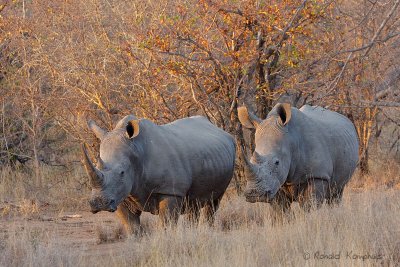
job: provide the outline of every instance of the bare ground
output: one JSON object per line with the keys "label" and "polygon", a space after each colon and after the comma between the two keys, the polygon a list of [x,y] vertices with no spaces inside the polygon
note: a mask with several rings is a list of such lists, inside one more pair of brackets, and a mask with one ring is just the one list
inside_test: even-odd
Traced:
{"label": "bare ground", "polygon": [[[0,239],[4,240],[11,236],[20,234],[27,230],[31,232],[51,237],[56,245],[78,251],[81,253],[95,256],[97,251],[101,255],[106,250],[119,250],[118,245],[122,240],[115,239],[113,242],[102,242],[99,238],[98,232],[107,229],[119,229],[119,224],[117,219],[113,214],[107,213],[102,213],[94,215],[89,212],[82,212],[78,214],[82,216],[81,218],[63,218],[57,214],[47,213],[44,212],[37,216],[25,218],[20,217],[4,218],[0,220]],[[73,213],[64,213],[68,215]]]}

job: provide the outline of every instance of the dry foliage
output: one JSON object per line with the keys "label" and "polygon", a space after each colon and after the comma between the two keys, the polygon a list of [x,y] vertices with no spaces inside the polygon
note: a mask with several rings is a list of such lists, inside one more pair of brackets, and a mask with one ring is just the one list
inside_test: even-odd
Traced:
{"label": "dry foliage", "polygon": [[[194,1],[140,1],[90,0],[50,1],[0,0],[0,217],[0,265],[23,266],[88,265],[127,266],[222,266],[329,265],[354,266],[399,265],[400,169],[399,65],[400,47],[400,0],[379,1],[301,1],[297,0],[277,1]],[[305,103],[324,106],[348,116],[356,126],[360,141],[360,169],[348,187],[342,206],[331,209],[326,207],[306,215],[295,206],[292,220],[276,227],[271,226],[268,205],[246,203],[236,192],[243,183],[239,159],[237,166],[238,183],[231,186],[218,213],[215,228],[200,225],[197,229],[180,222],[176,229],[158,230],[154,217],[144,216],[144,237],[122,239],[121,227],[101,224],[82,234],[93,237],[86,245],[78,239],[68,244],[59,235],[58,228],[44,229],[30,225],[36,220],[57,224],[60,220],[43,218],[49,213],[87,210],[88,184],[80,166],[77,146],[82,140],[96,142],[86,129],[85,119],[90,117],[109,130],[119,118],[131,113],[161,123],[196,114],[204,115],[217,125],[235,136],[238,143],[252,147],[251,133],[243,132],[237,118],[236,107],[244,103],[264,118],[275,102],[288,101],[298,108]],[[360,256],[368,253],[383,254],[381,261],[345,258],[348,251]],[[342,253],[340,260],[315,260],[316,253]],[[23,228],[12,224],[20,217],[25,218]],[[304,261],[304,253],[310,253],[311,260]],[[67,229],[69,234],[80,229],[84,222],[73,230]]]}
{"label": "dry foliage", "polygon": [[[236,114],[236,106],[245,103],[251,106],[263,118],[277,100],[289,101],[298,107],[305,103],[327,106],[350,117],[356,125],[360,140],[361,171],[368,174],[368,157],[371,139],[384,139],[386,152],[399,158],[399,68],[397,59],[399,55],[399,0],[370,2],[360,1],[254,1],[129,1],[33,1],[19,0],[0,2],[0,97],[1,101],[0,132],[0,165],[13,165],[23,164],[33,169],[35,186],[41,187],[41,165],[74,169],[77,162],[76,146],[80,141],[90,139],[84,121],[88,117],[95,119],[104,127],[110,129],[118,118],[131,113],[163,123],[195,114],[207,116],[212,122],[233,134],[240,145],[245,141]],[[380,134],[394,128],[389,134]]]}

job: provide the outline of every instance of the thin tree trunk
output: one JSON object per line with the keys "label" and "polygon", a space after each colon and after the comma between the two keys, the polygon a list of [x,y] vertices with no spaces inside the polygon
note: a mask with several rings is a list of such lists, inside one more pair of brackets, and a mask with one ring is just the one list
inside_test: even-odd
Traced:
{"label": "thin tree trunk", "polygon": [[359,167],[360,169],[361,175],[366,175],[370,173],[369,162],[369,155],[368,146],[363,152],[360,157],[359,163]]}

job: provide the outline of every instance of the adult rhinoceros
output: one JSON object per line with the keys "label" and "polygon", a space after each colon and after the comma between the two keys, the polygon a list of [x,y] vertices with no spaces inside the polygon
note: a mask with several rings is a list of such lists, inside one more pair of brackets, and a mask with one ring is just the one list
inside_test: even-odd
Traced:
{"label": "adult rhinoceros", "polygon": [[140,216],[142,211],[160,215],[163,224],[170,220],[175,224],[180,213],[188,213],[197,221],[199,216],[200,208],[204,207],[206,216],[212,222],[214,213],[233,175],[235,156],[235,142],[231,135],[216,127],[205,118],[200,116],[181,119],[165,125],[157,125],[146,119],[137,120],[135,116],[131,115],[120,120],[113,131],[108,132],[102,129],[92,121],[87,122],[89,127],[101,141],[100,148],[100,155],[96,168],[89,158],[85,146],[83,146],[84,165],[90,178],[92,188],[92,194],[89,202],[93,213],[100,211],[115,211],[125,226],[128,232],[136,231],[140,223]]}
{"label": "adult rhinoceros", "polygon": [[349,119],[342,115],[317,106],[306,105],[299,109],[293,107],[285,103],[276,105],[270,112],[264,121],[247,111],[247,107],[239,107],[238,113],[241,124],[247,128],[255,128],[255,150],[250,161],[245,156],[245,173],[247,180],[245,194],[247,202],[271,202],[276,210],[287,210],[293,201],[298,201],[306,209],[310,209],[310,204],[315,203],[318,207],[325,199],[330,203],[336,203],[340,201],[344,187],[354,173],[358,160],[358,140],[355,128]]}

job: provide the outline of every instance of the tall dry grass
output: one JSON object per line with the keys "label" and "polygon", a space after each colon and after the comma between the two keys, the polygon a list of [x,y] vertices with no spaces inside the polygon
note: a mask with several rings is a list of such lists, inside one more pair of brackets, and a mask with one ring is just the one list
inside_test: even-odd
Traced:
{"label": "tall dry grass", "polygon": [[[164,230],[158,228],[157,217],[144,213],[141,219],[146,233],[141,237],[122,238],[120,226],[108,224],[103,220],[85,222],[92,230],[83,227],[84,224],[70,223],[67,228],[56,222],[49,223],[45,228],[39,219],[41,215],[51,212],[74,211],[87,210],[87,200],[89,189],[82,184],[84,175],[80,170],[67,174],[47,169],[42,169],[44,189],[35,188],[28,172],[5,168],[0,171],[0,266],[378,266],[400,266],[400,173],[398,163],[391,161],[386,161],[379,164],[375,164],[370,175],[362,177],[356,175],[346,189],[343,200],[340,206],[332,208],[325,206],[318,210],[307,213],[303,213],[299,206],[294,203],[292,218],[281,225],[272,226],[269,205],[261,203],[254,204],[246,203],[232,188],[225,196],[216,217],[215,226],[210,228],[205,222],[196,227],[186,225],[185,219],[180,219],[177,227]],[[101,218],[102,214],[97,214],[92,218]],[[51,208],[45,207],[47,202]]]}
{"label": "tall dry grass", "polygon": [[343,202],[339,207],[331,208],[327,207],[305,214],[295,204],[294,209],[294,218],[282,225],[272,226],[269,216],[269,207],[265,204],[250,204],[235,196],[225,199],[218,213],[215,226],[211,228],[204,224],[197,227],[189,227],[182,219],[176,228],[164,230],[157,229],[154,216],[148,215],[142,216],[147,233],[142,237],[130,237],[122,241],[106,244],[99,244],[90,249],[83,244],[67,245],[57,238],[57,226],[52,230],[41,230],[26,223],[23,228],[8,229],[8,234],[4,235],[0,242],[0,266],[187,266],[367,266],[374,266],[378,265],[393,266],[400,263],[400,191],[392,189],[387,191],[377,190],[370,190],[359,193],[346,192]]}
{"label": "tall dry grass", "polygon": [[[40,183],[34,178],[31,170],[26,167],[20,167],[16,169],[9,166],[5,166],[0,169],[0,216],[11,215],[15,213],[19,215],[32,215],[36,211],[37,213],[44,209],[49,209],[61,211],[66,209],[70,211],[81,210],[85,208],[89,194],[88,181],[85,174],[81,168],[74,168],[70,170],[63,168],[58,169],[50,166],[41,166],[40,170],[41,178]],[[37,184],[43,185],[38,188]]]}
{"label": "tall dry grass", "polygon": [[400,165],[398,159],[394,158],[385,157],[380,154],[381,158],[378,160],[379,154],[375,155],[375,159],[370,159],[370,173],[361,177],[359,170],[356,170],[356,172],[353,176],[348,185],[349,188],[356,189],[374,189],[378,188],[389,189],[391,188],[400,189]]}

